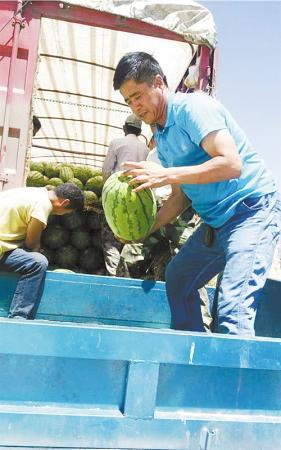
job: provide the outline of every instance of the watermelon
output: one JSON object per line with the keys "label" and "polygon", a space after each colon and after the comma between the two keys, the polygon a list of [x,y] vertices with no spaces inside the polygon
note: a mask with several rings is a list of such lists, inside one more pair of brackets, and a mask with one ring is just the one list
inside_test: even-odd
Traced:
{"label": "watermelon", "polygon": [[101,226],[100,220],[98,214],[94,212],[89,212],[86,217],[86,225],[89,230],[100,230]]}
{"label": "watermelon", "polygon": [[97,196],[94,192],[90,191],[84,190],[84,198],[85,204],[86,206],[94,204],[98,201],[98,197]]}
{"label": "watermelon", "polygon": [[59,164],[53,163],[44,163],[44,173],[48,178],[52,178],[60,176],[59,175],[60,168]]}
{"label": "watermelon", "polygon": [[71,168],[67,166],[62,166],[59,172],[59,178],[64,182],[68,182],[69,180],[74,178],[74,176],[73,172]]}
{"label": "watermelon", "polygon": [[58,269],[54,269],[53,272],[60,273],[75,273],[73,270],[61,268],[56,268]]}
{"label": "watermelon", "polygon": [[56,251],[55,256],[55,262],[59,267],[57,268],[70,268],[76,265],[77,262],[79,257],[79,252],[77,249],[70,245],[66,245],[62,247],[61,247]]}
{"label": "watermelon", "polygon": [[137,192],[133,192],[133,187],[129,185],[129,178],[124,176],[122,172],[116,172],[108,178],[104,186],[102,194],[102,202],[105,216],[109,226],[115,235],[127,241],[131,241],[143,239],[148,233],[154,224],[157,210],[155,197],[151,189],[147,189]]}
{"label": "watermelon", "polygon": [[87,180],[93,176],[93,172],[91,168],[85,165],[83,166],[74,166],[73,169],[73,173],[75,178],[78,178],[84,185],[87,181]]}
{"label": "watermelon", "polygon": [[59,178],[55,177],[50,179],[49,178],[48,185],[57,186],[64,184],[63,183],[63,181]]}
{"label": "watermelon", "polygon": [[42,241],[44,245],[52,249],[57,249],[66,244],[69,238],[69,231],[59,225],[50,225],[43,231],[42,236]]}
{"label": "watermelon", "polygon": [[77,228],[72,231],[70,240],[72,245],[76,248],[80,250],[82,250],[89,246],[91,241],[89,232],[86,230],[82,228]]}
{"label": "watermelon", "polygon": [[31,187],[42,187],[48,184],[49,184],[49,180],[46,176],[42,175],[39,171],[30,171],[27,178],[26,182],[26,186]]}
{"label": "watermelon", "polygon": [[75,184],[78,188],[82,190],[83,188],[83,184],[79,179],[75,178],[71,178],[68,180],[68,184],[69,183]]}
{"label": "watermelon", "polygon": [[44,174],[44,163],[42,162],[37,162],[31,161],[30,164],[30,171],[37,171],[41,173],[42,174]]}
{"label": "watermelon", "polygon": [[56,189],[55,188],[55,186],[48,184],[45,186],[48,191]]}
{"label": "watermelon", "polygon": [[103,255],[102,250],[97,248],[98,247],[88,247],[80,252],[80,255],[79,264],[81,268],[89,272],[93,272],[99,268],[103,265]]}
{"label": "watermelon", "polygon": [[73,230],[77,228],[82,227],[86,221],[86,219],[85,214],[82,213],[77,211],[70,214],[65,215],[61,216],[61,220],[62,226],[68,229],[69,230]]}
{"label": "watermelon", "polygon": [[100,175],[96,175],[96,176],[89,179],[88,180],[85,185],[85,190],[88,191],[92,191],[99,195],[101,194],[103,186],[103,177]]}

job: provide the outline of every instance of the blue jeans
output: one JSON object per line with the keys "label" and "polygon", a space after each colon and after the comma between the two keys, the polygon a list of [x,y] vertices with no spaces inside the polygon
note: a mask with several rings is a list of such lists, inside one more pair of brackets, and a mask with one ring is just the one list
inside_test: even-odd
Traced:
{"label": "blue jeans", "polygon": [[0,269],[16,273],[20,275],[10,308],[8,318],[19,317],[27,319],[34,319],[38,305],[40,301],[46,273],[48,265],[48,261],[45,256],[37,252],[32,252],[19,248],[3,254],[5,255],[0,260]]}
{"label": "blue jeans", "polygon": [[176,329],[194,331],[204,331],[200,308],[198,289],[202,287],[212,278],[222,271],[222,276],[218,296],[217,319],[217,332],[224,333],[254,336],[254,326],[259,296],[264,285],[272,262],[277,241],[281,227],[281,203],[279,194],[275,193],[253,199],[249,198],[239,204],[233,217],[222,226],[214,230],[215,235],[213,245],[208,248],[204,243],[204,237],[206,225],[202,224],[190,238],[166,268],[166,287],[172,316],[173,326]]}

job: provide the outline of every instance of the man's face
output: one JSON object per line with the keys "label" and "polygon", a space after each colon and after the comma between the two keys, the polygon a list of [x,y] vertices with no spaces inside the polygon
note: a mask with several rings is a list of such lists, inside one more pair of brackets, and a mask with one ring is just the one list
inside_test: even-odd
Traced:
{"label": "man's face", "polygon": [[123,83],[120,88],[120,93],[135,115],[146,123],[150,125],[157,123],[164,125],[166,117],[166,105],[165,98],[163,94],[164,88],[164,84],[160,75],[157,75],[152,85],[145,82],[141,83],[137,83],[133,80],[128,80]]}

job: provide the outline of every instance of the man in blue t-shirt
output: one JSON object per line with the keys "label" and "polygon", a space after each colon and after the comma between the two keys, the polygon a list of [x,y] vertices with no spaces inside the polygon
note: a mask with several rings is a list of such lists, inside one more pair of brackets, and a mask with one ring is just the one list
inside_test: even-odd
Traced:
{"label": "man in blue t-shirt", "polygon": [[[259,295],[264,285],[272,260],[281,225],[281,207],[274,180],[261,159],[228,111],[216,100],[201,92],[186,94],[169,92],[166,78],[157,61],[149,54],[142,52],[133,52],[125,55],[118,63],[113,80],[114,90],[118,89],[133,112],[147,124],[156,126],[155,137],[159,159],[164,167],[148,162],[135,163],[131,162],[124,163],[124,167],[133,178],[130,184],[138,184],[134,191],[171,184],[172,194],[159,211],[153,232],[179,215],[187,205],[187,198],[191,199],[193,207],[205,222],[187,242],[166,268],[166,287],[172,315],[173,325],[175,329],[203,331],[198,291],[201,287],[219,272],[223,272],[220,285],[217,312],[218,320],[217,331],[224,333],[254,335],[254,324]],[[211,228],[213,237],[212,242],[206,238]]]}

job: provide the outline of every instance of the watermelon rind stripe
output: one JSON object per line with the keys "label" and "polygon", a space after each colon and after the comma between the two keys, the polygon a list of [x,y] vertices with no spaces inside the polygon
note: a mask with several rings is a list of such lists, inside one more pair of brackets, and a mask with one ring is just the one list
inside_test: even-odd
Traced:
{"label": "watermelon rind stripe", "polygon": [[119,237],[129,241],[143,239],[148,233],[154,222],[156,214],[156,203],[155,198],[151,190],[143,190],[139,192],[133,192],[133,188],[128,183],[128,179],[119,177],[122,172],[112,174],[105,183],[103,188],[102,197],[102,202],[106,219],[114,234]]}

